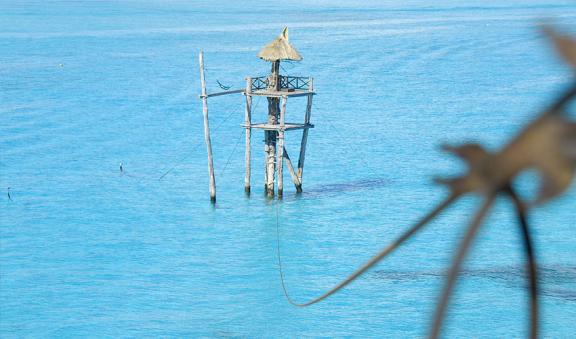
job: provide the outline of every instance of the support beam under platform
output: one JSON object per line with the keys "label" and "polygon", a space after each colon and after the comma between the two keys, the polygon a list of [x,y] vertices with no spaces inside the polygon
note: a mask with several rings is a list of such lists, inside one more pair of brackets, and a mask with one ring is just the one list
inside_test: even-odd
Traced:
{"label": "support beam under platform", "polygon": [[285,123],[283,127],[277,124],[262,123],[248,124],[247,125],[246,123],[241,125],[242,127],[247,128],[253,128],[267,130],[273,130],[277,131],[282,130],[288,131],[289,130],[296,130],[314,128],[314,125],[309,123],[305,124],[295,123]]}

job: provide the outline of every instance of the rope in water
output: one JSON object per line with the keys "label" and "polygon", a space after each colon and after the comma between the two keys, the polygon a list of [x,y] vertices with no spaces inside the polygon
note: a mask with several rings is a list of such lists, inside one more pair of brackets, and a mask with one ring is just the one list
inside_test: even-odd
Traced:
{"label": "rope in water", "polygon": [[280,279],[284,294],[290,304],[300,307],[304,307],[309,306],[323,300],[339,291],[341,289],[349,284],[387,256],[411,237],[453,203],[460,196],[455,194],[451,194],[413,226],[407,230],[398,238],[365,263],[359,268],[331,289],[319,296],[309,301],[302,303],[295,302],[290,296],[286,285],[281,255],[280,238],[279,203],[276,201],[276,226],[277,248],[277,255]]}

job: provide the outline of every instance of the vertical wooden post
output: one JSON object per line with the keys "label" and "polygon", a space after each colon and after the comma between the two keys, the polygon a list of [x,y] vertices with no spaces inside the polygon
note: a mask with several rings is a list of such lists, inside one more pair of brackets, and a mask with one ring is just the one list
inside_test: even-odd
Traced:
{"label": "vertical wooden post", "polygon": [[[276,147],[277,131],[273,130],[267,130],[265,133],[266,145],[265,149],[267,153],[266,158],[266,192],[269,197],[274,197],[275,157],[276,159]],[[277,125],[278,119],[278,115],[280,110],[278,97],[268,97],[268,125]],[[272,64],[272,69],[269,78],[269,85],[267,90],[271,92],[277,92],[280,86],[279,77],[279,71],[280,61],[274,61]]]}
{"label": "vertical wooden post", "polygon": [[280,128],[278,132],[278,153],[277,157],[278,169],[278,198],[282,197],[283,193],[283,169],[284,145],[285,129],[284,131],[285,125],[285,116],[287,101],[287,97],[282,95],[282,103],[280,113]]}
{"label": "vertical wooden post", "polygon": [[264,162],[264,190],[265,194],[268,194],[268,169],[267,171],[268,163],[268,154],[269,150],[268,143],[268,131],[264,130],[264,134],[265,138],[264,143],[265,141],[264,149],[265,153]]}
{"label": "vertical wooden post", "polygon": [[210,198],[212,203],[215,203],[216,199],[216,187],[213,163],[212,149],[210,135],[208,113],[207,97],[204,70],[204,62],[203,51],[200,51],[199,58],[200,67],[201,87],[201,96],[203,104],[204,132],[205,137],[205,141],[207,148],[208,160],[209,180],[209,184]]}
{"label": "vertical wooden post", "polygon": [[[301,184],[296,186],[297,192],[302,192],[302,179],[305,157],[307,141],[309,129],[308,127],[303,129],[299,159],[298,164],[298,177]],[[311,76],[309,79],[309,93],[307,97],[307,104],[306,108],[305,121],[304,120],[305,125],[308,125],[310,121],[312,105],[313,93],[314,90],[313,85],[313,79]]]}
{"label": "vertical wooden post", "polygon": [[246,130],[245,144],[246,142],[245,151],[245,167],[246,165],[245,174],[245,191],[248,195],[250,192],[251,168],[251,114],[252,98],[251,94],[252,78],[248,77],[246,80],[246,87],[245,91],[246,101],[245,120]]}

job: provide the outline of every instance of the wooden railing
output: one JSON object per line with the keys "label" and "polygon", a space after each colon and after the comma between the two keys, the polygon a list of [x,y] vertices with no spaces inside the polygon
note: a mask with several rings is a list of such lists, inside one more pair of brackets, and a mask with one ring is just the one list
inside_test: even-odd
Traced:
{"label": "wooden railing", "polygon": [[[311,78],[307,77],[285,76],[279,76],[280,85],[280,89],[297,90],[306,90],[310,89]],[[263,90],[269,88],[270,80],[269,76],[263,76],[261,77],[252,78],[252,82],[251,86],[252,91]]]}
{"label": "wooden railing", "polygon": [[264,77],[260,77],[252,78],[252,82],[251,87],[252,91],[261,90],[265,89],[268,87],[269,83],[269,78],[266,76],[262,76]]}

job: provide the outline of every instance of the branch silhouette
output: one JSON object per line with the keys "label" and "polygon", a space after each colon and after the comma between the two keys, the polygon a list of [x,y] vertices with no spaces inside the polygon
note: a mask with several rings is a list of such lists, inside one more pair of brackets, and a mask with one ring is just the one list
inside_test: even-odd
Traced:
{"label": "branch silhouette", "polygon": [[[538,273],[533,241],[527,219],[528,210],[562,194],[571,185],[576,169],[576,123],[567,117],[566,109],[576,96],[576,81],[531,123],[498,152],[489,152],[481,144],[469,143],[458,146],[443,146],[444,150],[461,158],[468,166],[467,172],[459,177],[443,179],[436,179],[436,182],[446,185],[451,192],[447,198],[399,237],[351,274],[322,295],[305,303],[297,303],[290,297],[285,284],[280,251],[280,241],[278,235],[278,261],[281,280],[285,296],[291,304],[301,307],[309,306],[325,299],[342,289],[382,260],[414,235],[460,197],[469,193],[474,193],[483,197],[483,202],[471,222],[455,254],[431,324],[430,338],[436,339],[440,336],[444,320],[460,269],[486,216],[498,195],[506,195],[513,203],[522,239],[524,255],[526,260],[530,316],[529,332],[531,338],[537,338],[539,333]],[[576,71],[576,39],[557,33],[551,26],[544,26],[543,31],[549,38],[560,56]],[[511,184],[519,174],[530,169],[536,170],[540,177],[540,189],[536,196],[526,202],[522,201],[513,189]],[[277,209],[277,233],[279,223]]]}

